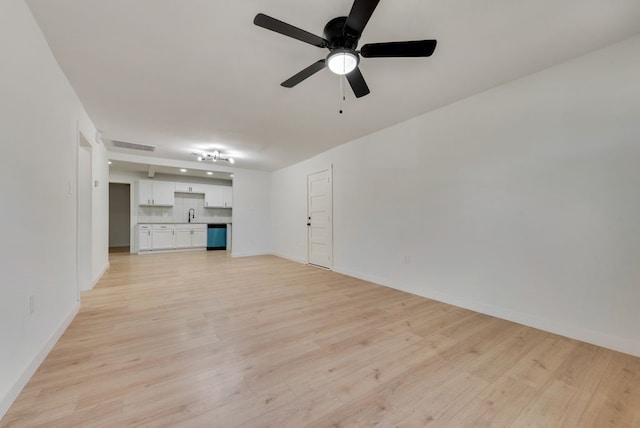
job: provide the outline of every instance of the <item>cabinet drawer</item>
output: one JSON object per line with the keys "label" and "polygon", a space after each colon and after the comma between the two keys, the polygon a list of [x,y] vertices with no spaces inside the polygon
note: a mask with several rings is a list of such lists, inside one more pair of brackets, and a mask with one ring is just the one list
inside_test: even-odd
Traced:
{"label": "cabinet drawer", "polygon": [[153,230],[172,230],[174,229],[174,225],[166,224],[157,224],[152,226]]}
{"label": "cabinet drawer", "polygon": [[187,224],[175,224],[176,230],[206,230],[207,226],[206,224],[200,224],[190,223],[192,224],[187,223]]}

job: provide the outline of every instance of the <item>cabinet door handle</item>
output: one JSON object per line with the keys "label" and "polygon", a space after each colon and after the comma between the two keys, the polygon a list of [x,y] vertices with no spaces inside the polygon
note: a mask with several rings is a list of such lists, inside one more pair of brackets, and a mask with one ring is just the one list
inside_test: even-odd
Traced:
{"label": "cabinet door handle", "polygon": [[150,236],[151,235],[151,231],[148,231],[148,235]]}
{"label": "cabinet door handle", "polygon": [[154,200],[152,199],[151,203],[154,204],[155,204]]}

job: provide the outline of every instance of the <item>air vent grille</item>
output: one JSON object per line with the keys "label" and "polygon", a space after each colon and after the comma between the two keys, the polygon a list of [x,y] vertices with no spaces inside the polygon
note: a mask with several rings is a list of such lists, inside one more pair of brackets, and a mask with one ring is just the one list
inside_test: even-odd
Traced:
{"label": "air vent grille", "polygon": [[114,147],[128,149],[143,151],[151,152],[155,151],[156,147],[154,146],[135,143],[114,140],[112,143]]}

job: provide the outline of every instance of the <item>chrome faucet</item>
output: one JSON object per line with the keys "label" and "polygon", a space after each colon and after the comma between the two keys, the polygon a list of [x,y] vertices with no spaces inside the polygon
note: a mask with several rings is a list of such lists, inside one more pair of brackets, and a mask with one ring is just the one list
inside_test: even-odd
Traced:
{"label": "chrome faucet", "polygon": [[191,221],[195,219],[195,210],[194,208],[190,208],[188,212],[188,222],[191,223]]}

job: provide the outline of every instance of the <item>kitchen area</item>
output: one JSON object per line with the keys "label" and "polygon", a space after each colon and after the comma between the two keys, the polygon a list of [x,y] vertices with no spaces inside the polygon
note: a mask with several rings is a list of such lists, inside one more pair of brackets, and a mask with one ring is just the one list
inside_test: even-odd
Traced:
{"label": "kitchen area", "polygon": [[[225,173],[218,173],[212,178],[206,177],[207,171],[191,171],[191,175],[172,174],[168,171],[153,174],[154,178],[145,176],[144,172],[118,169],[118,164],[112,171],[110,167],[110,188],[128,183],[130,188],[129,221],[118,225],[110,222],[110,228],[128,229],[130,237],[129,247],[130,253],[145,254],[185,251],[231,250],[232,240],[233,174]],[[110,210],[110,217],[122,218],[127,215],[112,210],[118,209],[115,205]],[[204,176],[199,178],[198,172]],[[120,236],[127,232],[123,231]]]}
{"label": "kitchen area", "polygon": [[138,180],[136,184],[137,218],[137,254],[162,251],[207,250],[231,250],[232,206],[232,186],[152,180]]}

